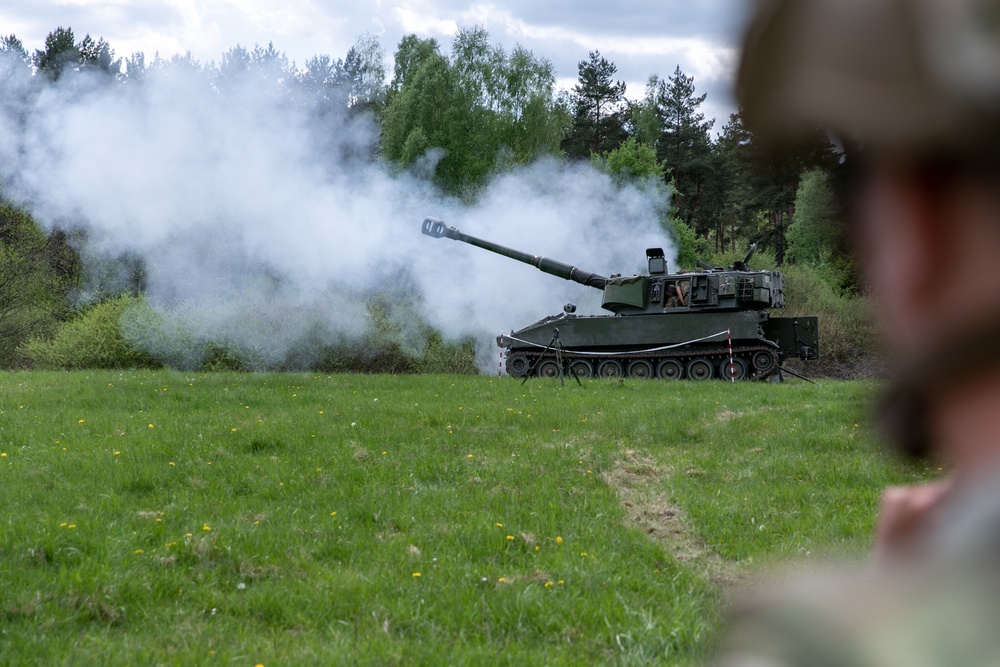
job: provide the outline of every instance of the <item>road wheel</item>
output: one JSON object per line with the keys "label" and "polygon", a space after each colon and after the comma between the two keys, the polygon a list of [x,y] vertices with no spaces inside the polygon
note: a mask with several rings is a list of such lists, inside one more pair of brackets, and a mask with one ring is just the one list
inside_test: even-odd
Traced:
{"label": "road wheel", "polygon": [[654,370],[652,364],[646,360],[638,359],[630,362],[627,371],[627,376],[640,379],[650,379],[654,377]]}
{"label": "road wheel", "polygon": [[580,379],[587,379],[593,377],[594,371],[592,364],[588,361],[583,359],[576,359],[571,362],[570,367],[570,373]]}
{"label": "road wheel", "polygon": [[527,355],[523,353],[514,353],[507,356],[506,369],[509,375],[513,377],[524,377],[527,373],[530,367],[530,361]]}
{"label": "road wheel", "polygon": [[747,373],[747,367],[745,361],[735,356],[732,360],[732,367],[728,358],[723,360],[719,366],[719,374],[722,379],[727,380],[734,380],[738,381],[744,379]]}
{"label": "road wheel", "polygon": [[657,376],[661,379],[672,380],[677,380],[683,378],[683,365],[677,359],[664,359],[658,364],[656,372]]}
{"label": "road wheel", "polygon": [[758,376],[769,375],[775,366],[777,361],[773,352],[767,351],[758,351],[753,354],[751,361],[752,365]]}
{"label": "road wheel", "polygon": [[560,368],[558,363],[553,360],[545,360],[540,363],[537,368],[537,375],[541,377],[554,378],[560,377]]}
{"label": "road wheel", "polygon": [[623,374],[623,367],[620,361],[612,359],[608,359],[600,362],[597,368],[597,373],[599,377],[606,378],[620,378]]}
{"label": "road wheel", "polygon": [[715,371],[711,362],[703,358],[697,358],[688,362],[686,373],[689,379],[697,381],[704,381],[712,378]]}

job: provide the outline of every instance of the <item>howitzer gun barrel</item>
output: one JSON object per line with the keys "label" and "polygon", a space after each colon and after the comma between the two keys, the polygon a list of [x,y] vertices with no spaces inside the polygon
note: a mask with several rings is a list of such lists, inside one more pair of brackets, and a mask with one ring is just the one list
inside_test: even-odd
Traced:
{"label": "howitzer gun barrel", "polygon": [[446,226],[442,220],[428,216],[422,223],[422,232],[426,235],[436,238],[446,237],[454,240],[463,242],[533,266],[546,273],[598,289],[604,290],[607,281],[605,277],[585,271],[571,265],[549,258],[534,255],[509,248],[489,241],[465,234],[453,227]]}

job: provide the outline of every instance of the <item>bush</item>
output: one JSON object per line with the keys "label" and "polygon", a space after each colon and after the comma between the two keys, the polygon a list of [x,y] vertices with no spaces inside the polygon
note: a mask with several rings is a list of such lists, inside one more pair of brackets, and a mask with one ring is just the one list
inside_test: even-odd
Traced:
{"label": "bush", "polygon": [[810,373],[845,378],[871,377],[884,375],[885,355],[877,328],[874,324],[871,311],[872,305],[869,297],[839,293],[818,272],[810,267],[792,265],[783,267],[786,303],[785,315],[817,315],[819,319],[821,361],[817,364],[810,364],[805,371]]}
{"label": "bush", "polygon": [[[426,325],[415,325],[408,332],[401,323],[412,320],[411,313],[396,313],[383,301],[373,300],[369,305],[371,320],[368,332],[359,337],[342,337],[330,343],[329,334],[319,331],[303,337],[280,360],[267,353],[268,341],[262,337],[255,346],[232,341],[199,339],[182,320],[156,311],[141,297],[120,296],[91,306],[63,325],[49,338],[36,336],[17,349],[18,366],[36,369],[133,368],[170,368],[186,370],[221,371],[273,370],[372,373],[441,373],[474,374],[478,372],[473,341],[445,342],[438,332]],[[260,323],[246,322],[246,327]]]}
{"label": "bush", "polygon": [[417,372],[415,360],[396,343],[375,344],[371,339],[354,340],[345,339],[335,344],[324,346],[319,360],[312,366],[312,370],[327,373],[367,373],[390,374],[407,374]]}
{"label": "bush", "polygon": [[466,340],[455,343],[445,342],[440,333],[425,323],[417,310],[412,307],[415,298],[396,300],[375,296],[368,301],[369,330],[359,339],[343,339],[333,346],[329,346],[318,369],[331,372],[408,373],[440,373],[473,374],[478,372],[473,341]]}
{"label": "bush", "polygon": [[68,313],[66,297],[76,277],[75,254],[66,243],[65,236],[57,232],[47,235],[28,214],[0,197],[0,300],[0,367],[8,367],[15,362],[15,350],[27,340],[51,334]]}
{"label": "bush", "polygon": [[711,252],[711,248],[708,240],[700,236],[690,226],[670,215],[669,221],[670,229],[673,233],[672,238],[676,241],[678,254],[677,259],[678,266],[688,270],[694,270],[698,261],[706,261]]}
{"label": "bush", "polygon": [[310,370],[328,373],[376,373],[399,374],[424,373],[455,374],[475,374],[479,372],[476,362],[474,341],[468,340],[452,343],[444,342],[438,332],[428,328],[422,332],[421,337],[424,343],[422,350],[406,349],[397,342],[381,340],[371,334],[360,339],[344,339],[334,344],[324,346],[318,360],[311,365]]}
{"label": "bush", "polygon": [[435,331],[430,330],[427,334],[425,347],[417,365],[419,372],[428,373],[455,374],[467,374],[472,375],[480,373],[476,362],[475,341],[468,339],[455,343],[447,343],[443,341],[441,335]]}
{"label": "bush", "polygon": [[96,368],[112,369],[127,368],[159,368],[163,365],[147,352],[126,340],[122,330],[123,315],[131,308],[149,308],[143,299],[129,296],[122,296],[101,302],[82,311],[75,317],[59,327],[51,338],[32,338],[18,348],[17,353],[20,365],[38,369],[73,369]]}

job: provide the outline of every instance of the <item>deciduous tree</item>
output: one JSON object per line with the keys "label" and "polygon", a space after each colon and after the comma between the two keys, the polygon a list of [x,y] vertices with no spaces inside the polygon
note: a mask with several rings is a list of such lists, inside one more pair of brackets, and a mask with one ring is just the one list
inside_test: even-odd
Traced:
{"label": "deciduous tree", "polygon": [[436,42],[407,37],[401,41],[396,56],[395,73],[382,122],[382,151],[387,160],[407,168],[426,155],[435,155],[434,180],[451,193],[470,193],[483,184],[491,174],[514,163],[526,163],[541,154],[555,152],[562,133],[563,120],[558,114],[554,100],[554,75],[551,63],[518,46],[509,55],[500,45],[492,44],[485,28],[460,30],[455,39],[450,59],[438,52]]}
{"label": "deciduous tree", "polygon": [[831,174],[840,167],[837,151],[826,134],[817,129],[802,137],[779,155],[763,153],[753,133],[744,126],[741,114],[734,114],[719,141],[725,163],[731,174],[731,183],[726,200],[727,214],[735,216],[739,221],[744,236],[772,248],[779,266],[785,261],[787,228],[792,222],[796,194],[801,174],[813,169],[822,169]]}

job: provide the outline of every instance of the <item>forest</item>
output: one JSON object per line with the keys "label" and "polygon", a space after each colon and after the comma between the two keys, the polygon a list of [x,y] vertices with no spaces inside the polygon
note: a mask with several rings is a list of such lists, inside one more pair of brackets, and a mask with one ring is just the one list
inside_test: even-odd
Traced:
{"label": "forest", "polygon": [[[449,45],[411,35],[401,39],[390,59],[376,37],[363,35],[343,57],[316,55],[298,67],[272,45],[229,48],[218,62],[201,63],[190,55],[148,58],[141,51],[121,58],[107,41],[60,27],[50,32],[41,48],[30,51],[15,34],[0,38],[0,76],[6,132],[27,134],[29,110],[58,96],[86,95],[74,82],[128,92],[179,73],[196,78],[208,94],[223,97],[247,81],[259,83],[291,113],[309,117],[318,129],[329,123],[354,128],[368,140],[346,143],[318,130],[314,151],[408,175],[456,202],[474,202],[498,176],[542,160],[588,164],[621,183],[656,193],[665,202],[658,225],[675,241],[680,266],[691,269],[699,259],[720,265],[744,254],[751,243],[759,244],[757,267],[772,265],[784,272],[791,312],[821,315],[824,361],[813,372],[844,377],[876,375],[882,370],[869,319],[870,302],[845,241],[845,183],[849,181],[838,147],[821,130],[781,155],[766,154],[737,111],[717,129],[718,119],[705,118],[696,81],[677,66],[665,77],[652,72],[643,91],[627,91],[615,65],[594,49],[579,60],[576,84],[569,90],[558,89],[553,65],[543,56],[519,47],[508,50],[492,41],[485,27],[461,28]],[[0,172],[0,368],[158,367],[255,369],[252,354],[217,340],[189,340],[143,300],[147,277],[144,257],[134,253],[97,256],[83,252],[89,229],[64,215],[54,224],[39,225],[30,202],[16,193],[13,173]],[[322,353],[265,364],[273,368],[391,372],[477,372],[470,340],[446,340],[428,324],[421,329],[423,343],[417,351],[399,343],[390,305],[377,292],[366,296],[369,325],[362,344],[324,340]],[[175,344],[201,346],[194,363],[189,355],[145,348],[126,335],[130,325],[174,332]]]}

